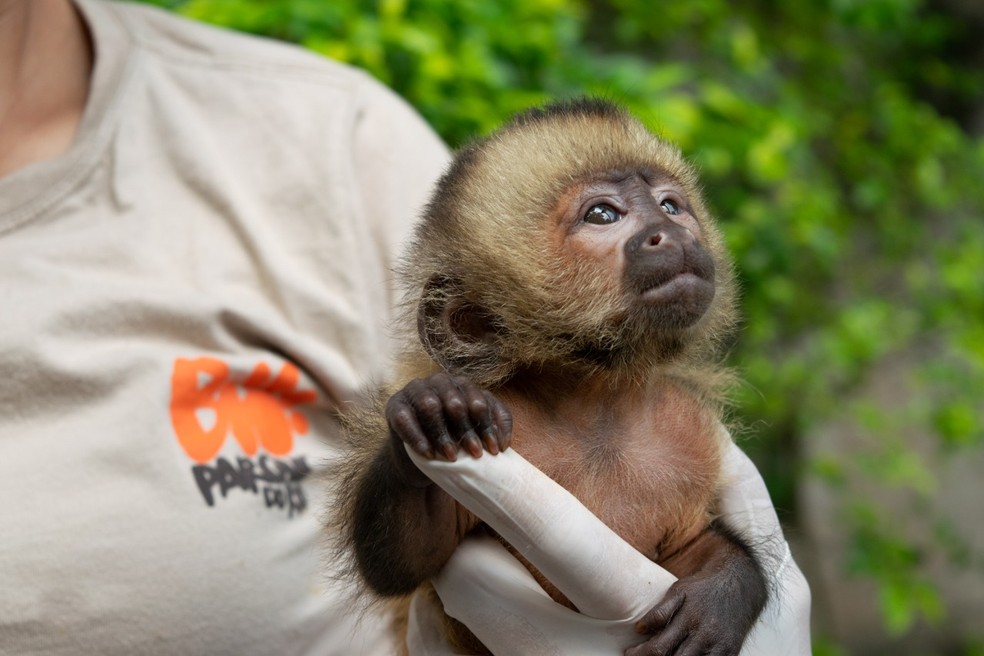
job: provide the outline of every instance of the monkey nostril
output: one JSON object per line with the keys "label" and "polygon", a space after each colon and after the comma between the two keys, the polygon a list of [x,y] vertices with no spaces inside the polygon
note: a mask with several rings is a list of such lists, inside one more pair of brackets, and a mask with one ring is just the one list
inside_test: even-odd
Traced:
{"label": "monkey nostril", "polygon": [[628,253],[643,253],[648,252],[654,254],[672,245],[672,236],[664,230],[656,228],[641,231],[626,243],[625,247]]}

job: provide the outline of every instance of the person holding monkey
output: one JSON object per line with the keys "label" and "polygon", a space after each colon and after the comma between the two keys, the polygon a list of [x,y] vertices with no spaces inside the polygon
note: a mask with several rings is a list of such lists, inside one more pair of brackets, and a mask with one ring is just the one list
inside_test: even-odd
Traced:
{"label": "person holding monkey", "polygon": [[0,491],[6,501],[0,552],[0,648],[8,654],[307,654],[390,654],[395,649],[383,615],[352,608],[349,589],[321,561],[319,507],[334,512],[315,482],[320,469],[342,451],[337,415],[367,379],[384,375],[390,345],[384,329],[394,305],[390,268],[427,193],[447,163],[447,149],[408,106],[364,74],[289,47],[198,25],[151,8],[93,0],[0,0],[0,267],[6,311],[0,317]]}

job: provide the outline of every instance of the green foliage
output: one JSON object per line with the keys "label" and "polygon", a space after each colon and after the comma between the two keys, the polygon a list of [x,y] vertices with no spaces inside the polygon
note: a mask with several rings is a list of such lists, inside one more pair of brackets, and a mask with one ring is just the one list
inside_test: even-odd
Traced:
{"label": "green foliage", "polygon": [[813,642],[813,656],[846,656],[847,653],[844,649],[824,638],[820,638],[814,637]]}
{"label": "green foliage", "polygon": [[918,549],[898,537],[887,524],[882,510],[863,503],[855,503],[852,509],[856,525],[860,528],[851,555],[850,567],[853,572],[873,576],[880,582],[879,595],[887,629],[890,634],[900,635],[910,628],[918,613],[932,621],[940,620],[944,613],[942,603],[935,589],[928,580],[913,574],[922,559]]}
{"label": "green foliage", "polygon": [[[850,472],[927,501],[937,488],[934,475],[897,436],[908,425],[937,434],[941,451],[980,447],[984,440],[981,417],[984,394],[984,206],[984,142],[967,134],[957,121],[984,95],[984,71],[951,59],[952,44],[974,40],[973,28],[919,0],[817,0],[813,2],[596,0],[156,0],[188,16],[290,41],[367,69],[413,103],[453,146],[493,128],[512,112],[549,98],[593,92],[618,99],[689,152],[702,169],[706,187],[737,259],[744,298],[745,326],[731,356],[749,383],[738,392],[741,417],[760,436],[752,446],[780,508],[794,508],[799,446],[810,428],[833,417],[853,416],[871,438],[857,463],[831,453],[804,469],[850,494]],[[886,629],[895,635],[908,631],[917,616],[938,619],[945,609],[923,574],[917,548],[901,539],[888,509],[857,506],[844,525],[853,538],[852,570],[878,584]],[[889,413],[852,400],[874,365],[915,350],[931,362],[912,383],[923,402]]]}

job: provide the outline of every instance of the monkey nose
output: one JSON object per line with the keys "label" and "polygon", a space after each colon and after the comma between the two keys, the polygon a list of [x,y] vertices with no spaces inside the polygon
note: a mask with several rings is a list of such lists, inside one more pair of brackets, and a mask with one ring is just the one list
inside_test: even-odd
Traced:
{"label": "monkey nose", "polygon": [[645,251],[653,251],[677,248],[693,240],[693,235],[686,228],[664,221],[649,225],[641,231],[637,239],[638,249]]}
{"label": "monkey nose", "polygon": [[657,255],[678,249],[680,245],[680,238],[670,225],[661,224],[651,224],[638,232],[625,244],[626,253],[640,255]]}
{"label": "monkey nose", "polygon": [[639,243],[639,247],[641,251],[657,251],[673,245],[674,237],[670,232],[662,228],[657,229],[645,234]]}

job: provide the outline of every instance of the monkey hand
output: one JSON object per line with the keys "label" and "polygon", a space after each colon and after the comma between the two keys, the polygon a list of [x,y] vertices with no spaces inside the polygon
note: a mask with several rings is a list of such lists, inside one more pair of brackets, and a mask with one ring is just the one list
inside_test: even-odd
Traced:
{"label": "monkey hand", "polygon": [[[746,568],[740,559],[727,559],[728,563],[709,563],[699,571],[675,582],[663,599],[637,622],[635,628],[638,633],[654,634],[648,641],[625,652],[625,656],[688,656],[702,654],[738,656],[746,637],[751,630],[766,600],[765,583],[751,559]],[[753,588],[752,593],[745,592],[749,587]],[[753,602],[749,598],[758,596]]]}
{"label": "monkey hand", "polygon": [[442,372],[423,379],[414,379],[388,400],[385,413],[393,445],[400,454],[404,453],[403,444],[430,461],[441,455],[446,461],[456,461],[458,452],[462,448],[475,458],[481,457],[483,450],[495,455],[509,447],[511,436],[511,414],[500,400],[464,376],[455,376]]}

